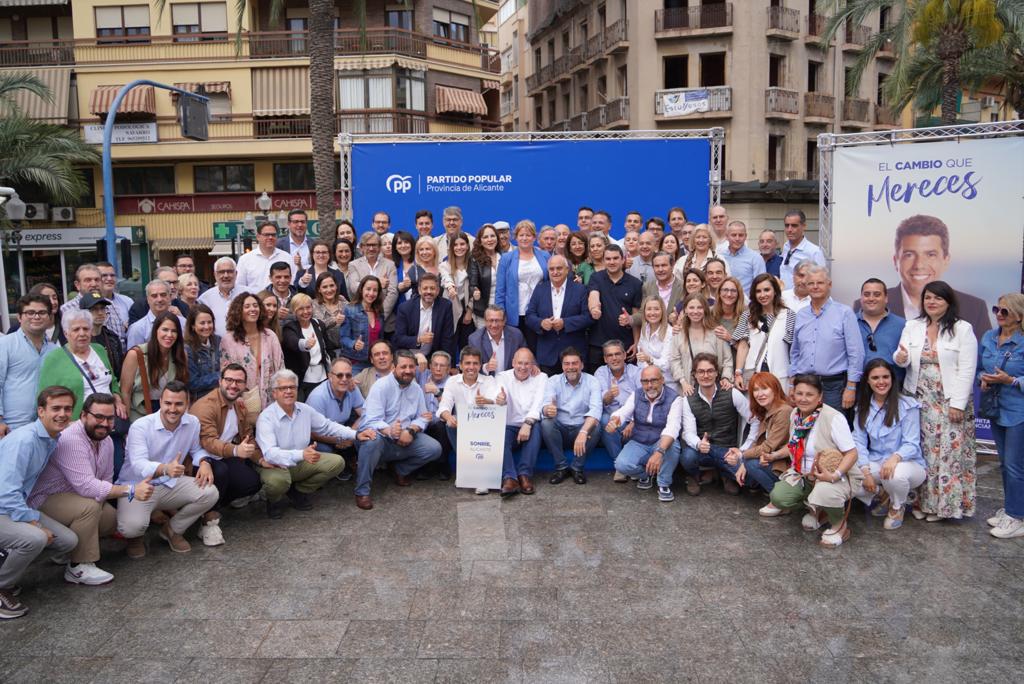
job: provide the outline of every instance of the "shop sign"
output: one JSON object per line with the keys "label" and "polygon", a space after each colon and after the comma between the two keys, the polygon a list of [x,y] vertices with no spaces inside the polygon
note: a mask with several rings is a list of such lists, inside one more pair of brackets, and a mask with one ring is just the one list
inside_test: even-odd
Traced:
{"label": "shop sign", "polygon": [[[20,230],[20,245],[22,249],[40,249],[86,247],[95,248],[96,241],[105,237],[105,228],[89,228],[67,227],[65,228],[27,228]],[[118,239],[132,239],[132,229],[128,227],[116,227],[116,232]]]}
{"label": "shop sign", "polygon": [[[115,209],[118,214],[191,213],[240,212],[259,212],[256,202],[259,195],[254,193],[228,193],[224,194],[205,194],[138,196],[115,198]],[[315,210],[316,202],[314,193],[276,193],[272,198],[272,211],[287,211],[295,209]]]}
{"label": "shop sign", "polygon": [[[158,141],[156,122],[140,122],[136,123],[114,123],[111,140],[112,144],[124,144],[153,143]],[[102,144],[104,133],[104,124],[88,124],[83,126],[85,142],[91,144]]]}

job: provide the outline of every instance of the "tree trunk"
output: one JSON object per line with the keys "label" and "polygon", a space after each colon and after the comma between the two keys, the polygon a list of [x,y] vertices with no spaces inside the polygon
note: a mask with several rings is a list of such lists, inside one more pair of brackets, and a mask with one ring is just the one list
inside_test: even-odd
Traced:
{"label": "tree trunk", "polygon": [[942,125],[955,125],[957,118],[957,102],[961,93],[960,62],[968,46],[968,39],[962,30],[945,31],[940,37],[937,54],[942,63],[942,84],[941,121]]}
{"label": "tree trunk", "polygon": [[309,40],[310,82],[310,124],[312,143],[312,154],[320,237],[330,243],[336,238],[336,213],[335,194],[338,163],[335,158],[334,150],[336,131],[334,68],[334,4],[332,0],[310,0]]}

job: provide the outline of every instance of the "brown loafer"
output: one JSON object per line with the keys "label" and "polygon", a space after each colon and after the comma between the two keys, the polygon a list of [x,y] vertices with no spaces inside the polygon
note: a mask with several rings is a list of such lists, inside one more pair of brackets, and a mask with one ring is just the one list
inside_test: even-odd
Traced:
{"label": "brown loafer", "polygon": [[391,474],[396,484],[401,487],[407,487],[412,484],[411,480],[407,477],[400,474],[395,467],[392,466],[390,469]]}
{"label": "brown loafer", "polygon": [[519,475],[518,479],[520,492],[526,495],[531,495],[536,492],[530,477],[525,475]]}
{"label": "brown loafer", "polygon": [[173,532],[168,523],[161,527],[160,537],[167,542],[172,551],[179,553],[187,553],[191,551],[191,544],[181,535]]}
{"label": "brown loafer", "polygon": [[509,497],[519,493],[520,489],[519,485],[516,479],[510,478],[505,478],[503,480],[500,493],[501,497]]}
{"label": "brown loafer", "polygon": [[140,537],[126,539],[126,553],[129,558],[134,560],[143,559],[146,555],[146,549],[144,536],[138,536]]}
{"label": "brown loafer", "polygon": [[357,507],[363,510],[371,510],[373,507],[373,503],[371,497],[368,495],[356,495],[355,500]]}

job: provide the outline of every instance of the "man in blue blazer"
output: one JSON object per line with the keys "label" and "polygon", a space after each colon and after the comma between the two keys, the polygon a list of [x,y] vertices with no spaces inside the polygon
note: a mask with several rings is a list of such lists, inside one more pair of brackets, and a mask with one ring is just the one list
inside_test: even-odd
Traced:
{"label": "man in blue blazer", "polygon": [[515,353],[518,349],[526,346],[523,334],[516,328],[506,325],[506,315],[504,309],[495,305],[489,305],[484,312],[485,326],[473,332],[468,339],[469,345],[481,350],[483,363],[480,372],[484,374],[493,375],[512,368],[512,361]]}
{"label": "man in blue blazer", "polygon": [[585,286],[568,279],[569,265],[564,257],[556,255],[547,260],[548,278],[537,285],[526,310],[526,325],[538,335],[536,355],[538,364],[543,372],[551,376],[561,373],[559,354],[566,347],[585,348],[587,340],[586,331],[594,322],[587,309],[587,291]]}
{"label": "man in blue blazer", "polygon": [[289,254],[295,266],[293,273],[301,270],[312,266],[311,257],[311,241],[307,239],[307,213],[303,210],[299,209],[290,211],[288,215],[288,234],[279,238],[276,243],[277,248]]}
{"label": "man in blue blazer", "polygon": [[[396,348],[413,350],[428,359],[434,351],[442,350],[448,353],[453,360],[456,356],[456,343],[452,305],[447,299],[437,297],[440,291],[440,283],[436,274],[426,273],[421,276],[418,289],[419,297],[405,302],[398,307],[396,319],[396,329],[393,341]],[[429,319],[422,314],[430,310]]]}

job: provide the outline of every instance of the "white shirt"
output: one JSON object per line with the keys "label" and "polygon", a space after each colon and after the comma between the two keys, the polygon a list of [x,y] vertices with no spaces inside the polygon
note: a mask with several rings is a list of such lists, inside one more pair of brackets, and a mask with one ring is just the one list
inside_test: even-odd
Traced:
{"label": "white shirt", "polygon": [[356,439],[356,430],[328,419],[311,407],[301,402],[296,402],[292,415],[288,416],[276,401],[260,413],[256,428],[256,441],[266,460],[272,464],[288,468],[296,465],[303,461],[303,451],[311,443],[311,433],[338,439],[351,440]]}
{"label": "white shirt", "polygon": [[226,414],[224,426],[221,434],[219,438],[221,442],[231,443],[238,434],[238,427],[239,427],[237,415],[234,406],[230,406]]}
{"label": "white shirt", "polygon": [[561,287],[557,289],[552,283],[551,288],[552,312],[552,316],[557,319],[560,319],[562,311],[566,289],[566,284],[564,281]]}
{"label": "white shirt", "polygon": [[294,280],[295,270],[291,255],[276,247],[269,257],[264,255],[258,248],[250,252],[242,255],[238,260],[237,269],[236,289],[240,291],[248,291],[254,293],[267,288],[270,284],[270,268],[273,263],[283,262],[288,264],[291,272],[290,281]]}
{"label": "white shirt", "polygon": [[323,366],[322,360],[323,360],[321,348],[313,326],[310,325],[305,328],[300,328],[304,341],[312,339],[314,342],[313,346],[305,349],[309,354],[309,365],[302,380],[304,383],[319,383],[326,379],[326,373]]}
{"label": "white shirt", "polygon": [[519,316],[525,315],[526,310],[533,292],[537,285],[543,278],[543,272],[536,256],[528,260],[520,259],[518,265],[518,274],[519,280],[518,287],[519,291],[518,304],[519,311],[517,312]]}
{"label": "white shirt", "polygon": [[[418,332],[417,337],[424,334],[432,331],[432,305],[429,307],[424,307],[421,302]],[[429,347],[429,344],[424,343],[420,348],[424,354]]]}
{"label": "white shirt", "polygon": [[[715,391],[730,391],[732,402],[737,411],[750,425],[748,438],[740,448],[745,451],[752,445],[759,431],[759,422],[756,418],[752,418],[748,400],[743,393],[735,390],[723,390],[719,389]],[[697,434],[696,419],[689,406],[689,402],[687,400],[684,404],[683,421],[683,438],[687,445],[694,449],[698,448],[702,436]],[[696,395],[710,405],[711,401],[697,388]]]}
{"label": "white shirt", "polygon": [[[666,419],[666,423],[660,435],[676,440],[680,433],[683,413],[686,400],[681,396],[677,396],[670,406],[669,413]],[[622,426],[633,420],[635,409],[635,398],[637,393],[632,393],[623,406],[612,414],[612,417],[619,417]],[[655,402],[650,402],[647,420],[652,420]]]}
{"label": "white shirt", "polygon": [[465,407],[475,404],[475,399],[478,392],[488,399],[494,400],[500,392],[501,387],[493,377],[484,375],[478,375],[477,382],[472,385],[467,385],[464,381],[461,373],[451,377],[445,384],[439,404],[437,414],[439,418],[445,412],[452,413],[454,408],[457,415],[459,406]]}
{"label": "white shirt", "polygon": [[[165,427],[159,411],[142,417],[132,423],[127,437],[125,462],[119,474],[118,484],[134,484],[154,474],[160,465],[173,462],[181,454],[182,460],[191,453],[193,465],[198,466],[201,460],[210,456],[201,446],[199,441],[200,425],[198,418],[191,414],[183,414],[177,427],[172,432]],[[175,486],[177,479],[164,476],[152,480],[154,485]]]}
{"label": "white shirt", "polygon": [[[832,441],[841,452],[845,453],[856,448],[850,428],[842,415],[837,415],[831,422],[830,436]],[[803,474],[811,471],[816,454],[816,434],[821,423],[817,421],[805,439],[805,450],[801,470]]]}
{"label": "white shirt", "polygon": [[515,377],[514,370],[509,369],[500,373],[494,378],[505,391],[507,404],[506,422],[508,426],[519,427],[528,419],[539,421],[543,401],[544,389],[548,380],[547,376],[543,373],[528,377],[525,381],[520,381]]}
{"label": "white shirt", "polygon": [[[303,241],[297,244],[289,232],[289,252],[292,259],[288,260],[290,264],[294,265],[293,259],[295,254],[299,253],[302,266],[303,269],[311,268],[312,264],[309,247],[310,241],[307,236],[303,236]],[[294,276],[294,267],[293,274]]]}
{"label": "white shirt", "polygon": [[[500,372],[504,371],[505,347],[505,342],[504,333],[502,329],[501,337],[496,341],[487,334],[492,347],[492,353],[496,363],[495,375]],[[485,363],[491,361],[488,358]]]}
{"label": "white shirt", "polygon": [[782,292],[782,299],[787,308],[791,309],[795,313],[809,305],[810,305],[810,298],[809,294],[801,298],[797,297],[793,289],[787,289]]}
{"label": "white shirt", "polygon": [[226,320],[229,307],[231,302],[241,291],[236,285],[225,298],[221,293],[218,287],[213,287],[207,290],[199,296],[197,301],[207,306],[213,314],[214,319],[215,333],[222,337],[226,334]]}
{"label": "white shirt", "polygon": [[94,393],[111,393],[112,373],[102,361],[94,349],[90,345],[88,355],[84,362],[81,358],[73,354],[77,363],[88,378],[83,377],[83,400]]}
{"label": "white shirt", "polygon": [[810,260],[819,265],[826,266],[827,262],[820,247],[809,241],[806,236],[794,247],[787,241],[783,247],[783,262],[780,266],[780,278],[783,282],[785,288],[793,288],[793,270],[801,261]]}

